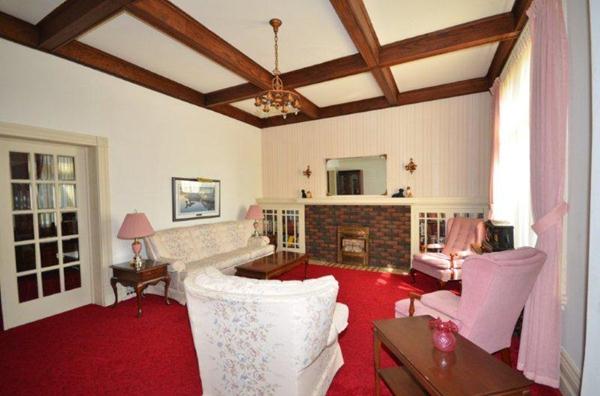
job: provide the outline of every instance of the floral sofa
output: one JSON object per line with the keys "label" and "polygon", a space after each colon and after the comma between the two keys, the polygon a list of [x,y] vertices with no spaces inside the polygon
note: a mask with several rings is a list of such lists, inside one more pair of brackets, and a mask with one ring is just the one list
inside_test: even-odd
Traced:
{"label": "floral sofa", "polygon": [[[258,258],[272,254],[275,246],[270,245],[268,237],[251,237],[254,231],[252,220],[243,220],[199,225],[162,230],[149,237],[145,238],[145,244],[148,257],[155,260],[161,260],[170,262],[169,271],[171,278],[169,297],[185,305],[185,296],[183,282],[187,276],[203,268],[210,267],[215,268],[226,274],[234,274],[236,266]],[[164,288],[157,286],[148,286],[147,292],[160,295],[164,294]]]}
{"label": "floral sofa", "polygon": [[339,287],[337,281],[331,276],[300,281],[258,280],[224,275],[213,268],[209,267],[185,278],[185,287],[188,311],[204,395],[271,395],[292,396],[325,395],[335,374],[344,363],[337,335],[348,326],[348,306],[336,302]]}

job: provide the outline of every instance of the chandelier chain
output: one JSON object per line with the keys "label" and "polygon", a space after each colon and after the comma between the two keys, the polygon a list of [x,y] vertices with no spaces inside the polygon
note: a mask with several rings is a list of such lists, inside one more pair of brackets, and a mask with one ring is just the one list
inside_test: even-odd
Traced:
{"label": "chandelier chain", "polygon": [[273,71],[274,75],[278,75],[280,74],[279,67],[278,45],[278,35],[277,30],[275,30],[274,35],[274,44],[275,64],[275,68]]}

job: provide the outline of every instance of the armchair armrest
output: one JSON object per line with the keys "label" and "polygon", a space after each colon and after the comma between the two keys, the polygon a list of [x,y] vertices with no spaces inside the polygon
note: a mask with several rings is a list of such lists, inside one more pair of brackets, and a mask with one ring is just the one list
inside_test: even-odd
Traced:
{"label": "armchair armrest", "polygon": [[409,292],[410,305],[409,306],[409,315],[410,317],[414,316],[415,310],[415,300],[420,300],[422,296],[423,295],[415,292]]}

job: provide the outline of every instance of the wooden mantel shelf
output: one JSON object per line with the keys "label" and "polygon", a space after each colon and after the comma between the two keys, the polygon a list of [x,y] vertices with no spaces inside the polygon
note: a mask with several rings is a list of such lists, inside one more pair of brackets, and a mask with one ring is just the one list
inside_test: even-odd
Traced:
{"label": "wooden mantel shelf", "polygon": [[257,199],[257,203],[262,204],[284,204],[305,205],[379,205],[430,206],[442,206],[446,207],[463,206],[487,206],[487,200],[484,198],[443,197],[424,197],[402,198],[394,198],[387,196],[327,196],[329,197],[307,198],[261,198]]}

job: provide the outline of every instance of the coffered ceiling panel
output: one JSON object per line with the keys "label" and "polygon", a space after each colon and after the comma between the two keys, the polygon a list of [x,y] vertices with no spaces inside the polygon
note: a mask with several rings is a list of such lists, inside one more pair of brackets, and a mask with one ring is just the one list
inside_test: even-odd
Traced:
{"label": "coffered ceiling panel", "polygon": [[25,21],[35,25],[63,2],[63,0],[0,0],[0,11]]}
{"label": "coffered ceiling panel", "polygon": [[296,90],[320,107],[324,107],[337,104],[344,103],[381,96],[383,95],[376,81],[373,77],[371,73],[363,73],[299,88]]}
{"label": "coffered ceiling panel", "polygon": [[510,11],[515,0],[420,0],[416,1],[410,0],[363,0],[381,45],[447,28],[453,26]]}
{"label": "coffered ceiling panel", "polygon": [[275,116],[280,116],[281,114],[280,112],[272,108],[268,115],[264,115],[263,113],[259,113],[254,103],[254,99],[249,99],[243,101],[232,103],[232,105],[242,110],[255,116],[263,118],[267,118]]}
{"label": "coffered ceiling panel", "polygon": [[274,68],[273,31],[268,21],[273,18],[280,18],[283,22],[279,35],[280,67],[282,72],[291,71],[355,53],[357,51],[328,0],[170,0],[194,18],[266,69],[270,71]]}
{"label": "coffered ceiling panel", "polygon": [[480,46],[436,56],[398,65],[391,68],[394,77],[399,90],[401,92],[428,87],[485,76],[493,58],[498,44],[494,43],[488,45]]}
{"label": "coffered ceiling panel", "polygon": [[202,92],[208,92],[244,83],[245,80],[177,41],[147,25],[129,14],[122,13],[92,30],[83,36],[79,40],[94,47]]}

